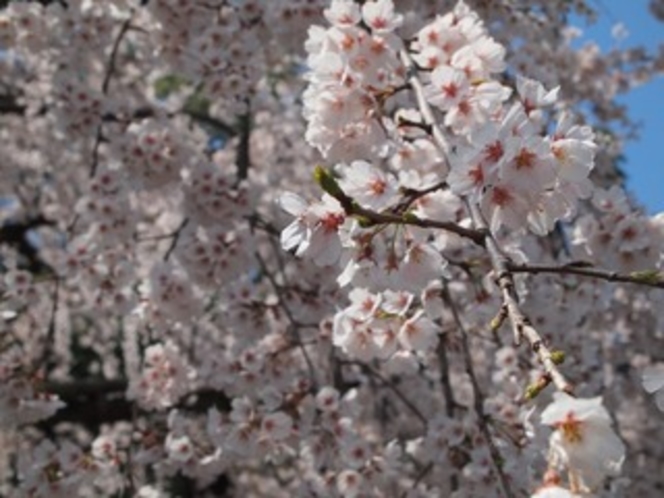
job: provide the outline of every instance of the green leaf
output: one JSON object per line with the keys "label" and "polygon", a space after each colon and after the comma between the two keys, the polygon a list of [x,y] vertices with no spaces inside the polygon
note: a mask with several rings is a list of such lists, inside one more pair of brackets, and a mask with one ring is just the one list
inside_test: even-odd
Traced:
{"label": "green leaf", "polygon": [[314,170],[314,179],[319,186],[327,193],[339,201],[339,202],[347,213],[353,213],[354,209],[354,204],[352,199],[344,193],[333,174],[327,169],[320,165],[317,165]]}
{"label": "green leaf", "polygon": [[162,100],[167,98],[172,93],[178,90],[189,82],[184,77],[173,74],[169,74],[157,79],[154,84],[155,93],[157,98]]}

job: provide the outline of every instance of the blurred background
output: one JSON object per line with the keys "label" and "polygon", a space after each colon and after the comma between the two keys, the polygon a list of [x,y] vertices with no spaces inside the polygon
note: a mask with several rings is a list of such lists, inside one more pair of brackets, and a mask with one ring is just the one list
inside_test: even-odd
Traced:
{"label": "blurred background", "polygon": [[[640,125],[637,138],[627,142],[625,149],[625,159],[621,166],[626,175],[628,188],[647,213],[654,214],[664,211],[664,77],[661,76],[634,89],[617,99],[628,107],[630,117]],[[648,10],[648,0],[596,0],[589,3],[597,11],[598,19],[594,24],[588,25],[585,19],[572,19],[571,24],[583,32],[575,41],[573,45],[578,46],[593,42],[597,44],[604,53],[614,48],[626,48],[645,45],[651,53],[664,49],[664,23],[657,21]]]}

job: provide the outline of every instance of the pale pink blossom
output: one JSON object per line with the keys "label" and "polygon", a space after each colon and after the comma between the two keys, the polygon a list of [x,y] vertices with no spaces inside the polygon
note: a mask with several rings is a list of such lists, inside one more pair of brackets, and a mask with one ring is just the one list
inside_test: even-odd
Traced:
{"label": "pale pink blossom", "polygon": [[642,381],[644,389],[649,393],[655,395],[655,402],[658,408],[662,411],[664,411],[664,371],[660,368],[651,367],[645,370],[642,375]]}
{"label": "pale pink blossom", "polygon": [[394,5],[392,0],[368,0],[362,6],[362,19],[373,31],[378,33],[385,32],[390,32],[395,30],[402,25],[403,16],[395,12]]}
{"label": "pale pink blossom", "polygon": [[420,311],[412,317],[405,321],[399,332],[399,342],[406,348],[417,351],[425,351],[433,349],[436,345],[438,341],[438,337],[439,329],[430,319],[425,316],[423,311]]}
{"label": "pale pink blossom", "polygon": [[550,456],[555,465],[565,468],[580,481],[581,486],[588,489],[596,488],[605,477],[618,475],[625,457],[625,446],[611,427],[611,419],[600,398],[582,399],[573,398],[565,393],[556,392],[552,403],[542,412],[541,422],[556,429],[550,437]]}
{"label": "pale pink blossom", "polygon": [[356,161],[343,168],[344,175],[339,184],[345,193],[361,205],[370,209],[379,211],[388,207],[397,200],[397,182],[393,175],[385,173],[378,168],[365,161]]}
{"label": "pale pink blossom", "polygon": [[328,21],[333,24],[340,27],[349,27],[358,23],[361,19],[360,8],[353,0],[332,0],[330,7],[323,12]]}
{"label": "pale pink blossom", "polygon": [[297,218],[281,232],[281,245],[286,250],[294,250],[297,256],[309,256],[317,265],[324,266],[334,264],[340,256],[341,248],[338,231],[345,220],[345,214],[343,209],[336,199],[326,194],[323,197],[321,202],[310,204],[300,197],[291,193],[285,193],[279,198],[280,205],[284,210]]}

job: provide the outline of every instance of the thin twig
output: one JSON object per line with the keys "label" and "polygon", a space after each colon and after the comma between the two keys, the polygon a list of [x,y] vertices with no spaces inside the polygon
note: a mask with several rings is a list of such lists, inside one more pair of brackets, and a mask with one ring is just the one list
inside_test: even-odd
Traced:
{"label": "thin twig", "polygon": [[98,168],[99,160],[99,150],[104,137],[102,130],[103,126],[101,122],[97,125],[95,139],[93,146],[92,153],[92,158],[90,172],[90,178],[94,177]]}
{"label": "thin twig", "polygon": [[456,406],[457,408],[457,403],[454,396],[454,392],[451,385],[449,372],[450,370],[449,360],[447,356],[447,350],[445,340],[445,335],[443,335],[438,342],[437,353],[441,369],[440,378],[443,394],[446,404],[446,413],[449,417],[453,417]]}
{"label": "thin twig", "polygon": [[235,163],[236,169],[236,176],[238,183],[248,178],[248,172],[251,165],[250,148],[251,126],[252,127],[249,101],[247,103],[247,112],[238,117],[239,142],[237,146]]}
{"label": "thin twig", "polygon": [[115,70],[116,60],[120,45],[122,40],[129,29],[132,18],[130,17],[123,23],[112,47],[106,73],[102,85],[102,92],[107,95],[111,79]]}
{"label": "thin twig", "polygon": [[516,264],[508,261],[507,268],[511,273],[528,273],[532,274],[545,273],[570,274],[592,278],[602,279],[611,282],[618,282],[635,284],[658,288],[664,288],[664,279],[662,275],[657,272],[651,272],[647,271],[624,274],[602,269],[591,268],[584,264],[576,264],[572,263],[560,265]]}
{"label": "thin twig", "polygon": [[514,497],[515,495],[511,488],[509,480],[503,469],[501,463],[503,460],[490,432],[488,422],[488,418],[484,410],[484,398],[475,373],[471,355],[468,334],[461,320],[456,304],[452,299],[446,282],[443,282],[442,297],[444,301],[450,309],[455,323],[461,337],[461,342],[464,360],[465,370],[470,379],[473,392],[473,406],[478,418],[478,424],[482,434],[486,440],[493,465],[496,472],[503,492],[506,497]]}
{"label": "thin twig", "polygon": [[270,272],[264,259],[257,250],[255,255],[259,263],[262,272],[266,277],[272,286],[276,294],[280,306],[283,310],[290,323],[289,329],[293,342],[297,345],[301,352],[307,366],[312,384],[312,388],[316,389],[318,385],[316,374],[316,370],[303,342],[299,332],[300,324],[287,304],[282,292],[281,287],[271,272]]}
{"label": "thin twig", "polygon": [[[426,475],[430,473],[433,468],[433,462],[429,462],[426,466],[423,467],[416,477],[412,485],[411,486],[411,490],[415,490],[426,476]],[[409,495],[409,491],[404,491],[401,496],[401,498],[405,498]]]}
{"label": "thin twig", "polygon": [[369,365],[365,363],[357,361],[343,361],[342,364],[350,364],[359,366],[363,371],[380,381],[384,385],[393,391],[395,395],[399,398],[420,421],[426,429],[428,422],[428,420],[415,404],[392,382],[384,377],[381,373]]}
{"label": "thin twig", "polygon": [[45,357],[45,362],[47,366],[47,371],[49,371],[55,367],[55,360],[53,350],[55,342],[56,323],[59,304],[60,278],[56,277],[54,281],[54,287],[52,297],[52,304],[50,317],[47,331],[45,349],[44,353]]}
{"label": "thin twig", "polygon": [[[448,417],[453,418],[455,414],[455,410],[458,405],[455,399],[454,392],[452,388],[450,376],[450,366],[447,354],[447,345],[445,340],[449,332],[445,332],[440,338],[437,348],[437,353],[440,365],[440,380],[445,401],[445,410]],[[459,476],[453,473],[450,477],[450,489],[455,492],[459,487]]]}
{"label": "thin twig", "polygon": [[[232,126],[217,118],[213,117],[206,113],[191,109],[185,107],[178,112],[187,115],[194,120],[199,122],[204,125],[214,128],[218,130],[228,137],[232,137],[237,134],[237,130]],[[171,113],[168,117],[172,117]]]}
{"label": "thin twig", "polygon": [[189,218],[185,218],[178,227],[171,235],[172,241],[164,255],[163,261],[167,261],[169,259],[176,247],[182,232],[189,222]]}
{"label": "thin twig", "polygon": [[[110,86],[111,80],[115,71],[116,61],[117,56],[121,42],[130,27],[131,16],[121,25],[120,30],[114,41],[109,58],[107,67],[102,84],[102,93],[107,96]],[[90,170],[90,178],[94,177],[98,168],[99,160],[99,151],[103,138],[103,118],[96,127],[95,139],[92,152],[92,162]]]}
{"label": "thin twig", "polygon": [[402,213],[408,210],[409,207],[417,200],[429,194],[445,188],[448,186],[447,181],[441,181],[429,187],[421,189],[416,189],[406,188],[402,189],[402,194],[406,197],[391,211],[397,213]]}

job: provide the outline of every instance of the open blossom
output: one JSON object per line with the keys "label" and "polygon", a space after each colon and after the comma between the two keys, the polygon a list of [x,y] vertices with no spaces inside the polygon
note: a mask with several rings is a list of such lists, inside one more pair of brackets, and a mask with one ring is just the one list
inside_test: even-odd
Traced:
{"label": "open blossom", "polygon": [[593,167],[596,147],[594,141],[594,134],[591,128],[587,126],[575,125],[573,115],[564,112],[559,119],[551,146],[551,150],[559,166],[558,173],[561,179],[571,183],[582,183],[587,181],[587,177]]}
{"label": "open blossom", "polygon": [[397,200],[398,186],[396,179],[391,175],[385,173],[376,167],[365,161],[356,161],[344,168],[344,177],[339,183],[343,191],[361,205],[368,208],[379,211],[388,207]]}
{"label": "open blossom", "polygon": [[564,467],[574,476],[581,488],[591,490],[599,485],[605,477],[617,475],[620,471],[625,455],[625,446],[612,429],[610,415],[602,405],[601,397],[586,399],[576,399],[564,393],[555,392],[553,402],[543,412],[541,416],[542,423],[556,428],[550,439],[550,452],[552,463],[556,466]]}
{"label": "open blossom", "polygon": [[430,86],[425,87],[425,94],[429,102],[433,105],[443,110],[448,110],[458,105],[467,96],[470,91],[470,83],[465,73],[458,69],[448,66],[438,66],[431,74]]}
{"label": "open blossom", "polygon": [[403,15],[395,13],[394,8],[393,0],[375,0],[365,2],[362,7],[362,17],[364,22],[375,32],[386,32],[393,31],[402,25]]}
{"label": "open blossom", "polygon": [[294,250],[297,256],[309,256],[318,266],[325,266],[333,264],[338,260],[341,252],[341,245],[338,230],[345,220],[345,213],[338,201],[325,193],[321,202],[310,204],[296,194],[286,193],[279,198],[279,203],[284,210],[297,218],[281,232],[281,245],[286,250]]}
{"label": "open blossom", "polygon": [[186,462],[192,458],[194,454],[194,447],[189,437],[185,435],[179,436],[175,436],[170,432],[167,436],[165,443],[165,448],[170,459],[177,462]]}
{"label": "open blossom", "polygon": [[334,25],[341,28],[345,28],[353,26],[359,22],[361,18],[360,9],[358,5],[352,0],[332,0],[331,5],[328,9],[325,9],[324,14],[327,20]]}
{"label": "open blossom", "polygon": [[424,351],[433,349],[436,345],[438,341],[438,327],[428,318],[424,315],[424,311],[421,310],[409,319],[406,320],[399,331],[399,341],[403,347],[417,351]]}
{"label": "open blossom", "polygon": [[280,441],[285,439],[292,434],[293,422],[292,418],[285,413],[280,411],[279,411],[265,415],[261,424],[262,435],[267,438],[274,441]]}
{"label": "open blossom", "polygon": [[553,105],[557,100],[560,87],[547,91],[540,82],[517,75],[517,90],[524,109],[529,119],[538,122],[542,119],[542,115],[540,108]]}

